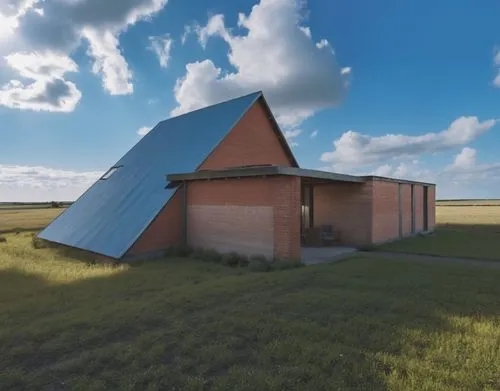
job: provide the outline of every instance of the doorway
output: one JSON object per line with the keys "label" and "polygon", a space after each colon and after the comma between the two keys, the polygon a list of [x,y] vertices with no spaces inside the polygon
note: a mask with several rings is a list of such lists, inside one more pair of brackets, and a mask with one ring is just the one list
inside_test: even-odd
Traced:
{"label": "doorway", "polygon": [[423,189],[423,229],[424,231],[428,231],[428,186],[424,186]]}
{"label": "doorway", "polygon": [[301,244],[303,245],[305,241],[305,232],[309,229],[313,227],[314,223],[313,219],[314,215],[313,204],[313,185],[303,185],[301,193]]}

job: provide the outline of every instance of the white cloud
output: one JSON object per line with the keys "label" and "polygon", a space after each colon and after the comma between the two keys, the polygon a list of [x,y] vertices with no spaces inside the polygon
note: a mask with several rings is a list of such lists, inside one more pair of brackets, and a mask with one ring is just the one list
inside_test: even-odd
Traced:
{"label": "white cloud", "polygon": [[110,31],[100,31],[87,28],[82,31],[84,37],[89,41],[89,45],[88,54],[95,59],[92,70],[95,74],[102,74],[103,86],[111,95],[123,95],[133,93],[132,74],[125,59],[120,52],[118,38]]}
{"label": "white cloud", "polygon": [[500,177],[500,162],[494,163],[477,163],[477,152],[474,148],[465,147],[455,157],[453,163],[445,168],[445,172],[450,173],[463,180],[482,179],[490,178],[491,176]]}
{"label": "white cloud", "polygon": [[388,159],[399,159],[410,156],[414,156],[424,153],[432,153],[465,145],[488,130],[495,125],[497,121],[492,119],[482,122],[476,117],[461,117],[451,123],[447,129],[439,132],[413,136],[398,134],[390,134],[375,137],[350,130],[342,134],[340,138],[333,142],[334,149],[330,152],[326,152],[321,155],[321,161],[331,163],[333,167],[356,167],[379,163]]}
{"label": "white cloud", "polygon": [[466,170],[471,168],[475,166],[476,162],[476,150],[472,148],[466,147],[455,157],[453,164],[448,168],[451,170]]}
{"label": "white cloud", "polygon": [[476,160],[477,153],[475,149],[468,147],[464,147],[454,158],[452,163],[447,166],[422,167],[421,163],[417,159],[410,162],[402,162],[398,164],[384,164],[371,170],[352,172],[353,174],[362,175],[373,175],[412,180],[434,183],[436,183],[438,198],[453,198],[490,197],[500,191],[498,184],[500,181],[500,162],[492,163],[478,163]]}
{"label": "white cloud", "polygon": [[48,52],[33,52],[29,53],[15,53],[5,56],[6,63],[22,77],[32,80],[29,84],[16,80],[12,80],[0,88],[0,105],[12,108],[38,111],[69,112],[74,110],[81,97],[81,93],[77,88],[75,84],[64,79],[65,73],[78,71],[78,65],[72,60],[63,54]]}
{"label": "white cloud", "polygon": [[[93,72],[102,77],[104,89],[114,96],[133,93],[132,73],[119,48],[119,37],[122,32],[139,21],[148,20],[165,6],[168,0],[134,0],[112,1],[90,0],[66,1],[20,0],[4,0],[0,5],[0,40],[7,42],[16,42],[16,51],[61,53],[67,56],[80,46],[84,37],[89,42],[88,55],[93,58]],[[60,80],[57,88],[52,88],[53,92],[60,91],[61,99],[67,100],[70,84],[64,84],[69,88],[63,89]],[[25,87],[30,90],[30,96],[44,89],[37,85]],[[7,85],[9,89],[20,83],[12,79]],[[0,51],[12,49],[13,44],[0,46]],[[25,105],[15,105],[19,108],[30,108]],[[66,111],[71,111],[71,105],[66,105]],[[13,93],[16,97],[20,92],[14,90]],[[54,102],[60,97],[53,97]]]}
{"label": "white cloud", "polygon": [[199,26],[195,23],[191,25],[185,25],[183,34],[181,36],[181,44],[184,45],[190,35],[195,32],[199,29]]}
{"label": "white cloud", "polygon": [[318,130],[314,130],[310,135],[311,138],[316,138],[318,134]]}
{"label": "white cloud", "polygon": [[280,124],[291,127],[296,125],[319,110],[334,106],[342,100],[346,92],[347,74],[343,75],[330,46],[322,42],[318,47],[311,37],[310,29],[302,25],[301,10],[302,0],[261,0],[259,4],[255,5],[248,16],[243,14],[239,15],[238,27],[247,31],[246,35],[235,35],[226,27],[223,15],[213,15],[205,26],[196,28],[200,42],[204,47],[210,37],[219,36],[229,45],[228,60],[237,72],[227,72],[218,67],[209,59],[187,64],[185,76],[177,80],[174,91],[178,105],[172,112],[173,116],[246,93],[263,90]]}
{"label": "white cloud", "polygon": [[62,78],[66,72],[78,72],[78,65],[71,59],[65,55],[51,52],[45,52],[41,53],[37,52],[26,53],[20,52],[5,56],[5,60],[10,67],[18,72],[20,76],[32,79],[36,79],[41,77],[46,78]]}
{"label": "white cloud", "polygon": [[79,196],[104,173],[100,171],[79,172],[75,171],[56,169],[40,166],[4,165],[0,164],[0,202],[9,202],[13,201],[22,202],[37,201],[66,200],[70,201],[74,200]]}
{"label": "white cloud", "polygon": [[393,171],[393,167],[392,166],[388,164],[383,164],[385,165],[380,166],[373,171],[372,174],[373,175],[385,177],[390,176]]}
{"label": "white cloud", "polygon": [[148,133],[154,127],[152,127],[145,126],[138,129],[137,134],[142,137]]}
{"label": "white cloud", "polygon": [[172,47],[173,41],[168,34],[164,36],[149,37],[150,43],[150,48],[156,55],[162,68],[167,68],[170,58],[170,52]]}
{"label": "white cloud", "polygon": [[298,129],[291,129],[284,131],[284,133],[283,133],[286,139],[290,146],[291,147],[296,147],[300,144],[296,141],[296,139],[302,132],[302,130]]}

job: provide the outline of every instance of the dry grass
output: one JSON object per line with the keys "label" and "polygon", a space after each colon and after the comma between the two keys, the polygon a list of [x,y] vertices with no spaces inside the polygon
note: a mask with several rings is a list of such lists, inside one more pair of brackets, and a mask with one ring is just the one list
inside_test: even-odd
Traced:
{"label": "dry grass", "polygon": [[438,227],[441,228],[451,227],[460,228],[471,230],[498,230],[500,233],[500,205],[498,206],[445,206],[436,208],[436,215]]}
{"label": "dry grass", "polygon": [[475,200],[466,199],[462,200],[440,200],[436,201],[436,206],[500,206],[500,199],[483,199]]}
{"label": "dry grass", "polygon": [[27,208],[26,209],[20,208],[14,209],[0,208],[0,233],[19,231],[38,230],[43,228],[49,224],[54,218],[65,210],[62,208],[45,208],[47,207],[35,209]]}

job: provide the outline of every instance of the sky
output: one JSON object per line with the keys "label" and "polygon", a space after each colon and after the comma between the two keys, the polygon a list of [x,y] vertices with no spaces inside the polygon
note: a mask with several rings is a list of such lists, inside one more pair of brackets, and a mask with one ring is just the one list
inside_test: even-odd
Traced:
{"label": "sky", "polygon": [[497,0],[422,1],[398,0],[370,1],[362,0],[189,0],[0,0],[0,202],[24,201],[74,200],[117,161],[158,122],[195,109],[256,91],[262,90],[301,167],[359,175],[369,174],[437,183],[437,198],[500,198],[500,5]]}

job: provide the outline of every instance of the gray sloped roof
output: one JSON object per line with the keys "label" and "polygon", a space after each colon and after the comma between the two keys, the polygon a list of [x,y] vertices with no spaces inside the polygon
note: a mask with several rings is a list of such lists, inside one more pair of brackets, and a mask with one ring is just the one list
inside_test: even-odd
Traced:
{"label": "gray sloped roof", "polygon": [[116,258],[122,257],[147,227],[174,193],[176,189],[166,188],[165,175],[171,172],[193,172],[257,100],[263,95],[259,92],[214,105],[160,122],[112,167],[118,167],[108,179],[99,179],[73,204],[38,235],[42,239]]}

